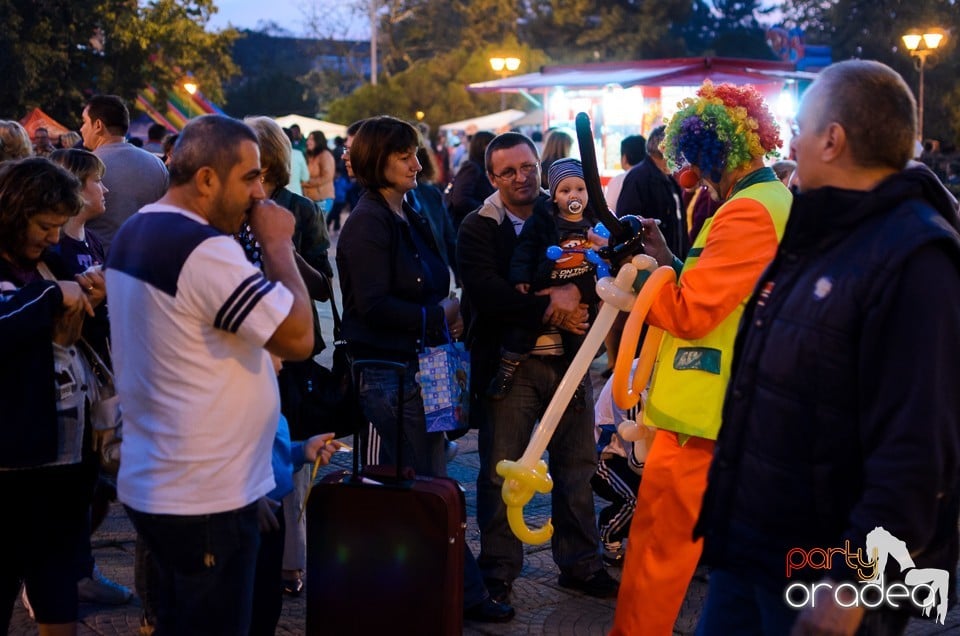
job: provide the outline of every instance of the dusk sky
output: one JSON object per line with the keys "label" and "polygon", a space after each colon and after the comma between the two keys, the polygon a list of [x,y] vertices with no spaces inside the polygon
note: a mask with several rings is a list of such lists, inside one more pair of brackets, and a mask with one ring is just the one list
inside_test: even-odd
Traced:
{"label": "dusk sky", "polygon": [[[231,25],[238,28],[256,29],[260,21],[273,21],[294,35],[305,35],[305,9],[310,6],[310,0],[271,0],[267,2],[260,0],[217,0],[219,11],[210,21],[211,26],[218,29]],[[369,37],[369,30],[366,24],[356,20],[349,36],[359,39]],[[335,3],[342,6],[342,2]],[[328,2],[326,6],[333,4]]]}

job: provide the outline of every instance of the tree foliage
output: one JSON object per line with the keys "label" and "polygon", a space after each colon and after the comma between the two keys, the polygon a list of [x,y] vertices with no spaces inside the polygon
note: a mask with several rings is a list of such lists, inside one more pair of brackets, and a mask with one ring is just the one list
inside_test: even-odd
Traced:
{"label": "tree foliage", "polygon": [[[679,56],[710,51],[713,41],[723,37],[731,43],[726,48],[743,54],[743,37],[751,40],[747,49],[769,58],[763,34],[754,15],[762,13],[757,0],[663,0],[655,3],[638,0],[410,0],[354,0],[347,4],[356,16],[375,16],[381,73],[388,79],[420,63],[448,53],[490,49],[490,43],[504,43],[511,39],[545,52],[547,61],[554,63],[621,60]],[[332,0],[316,0],[308,5],[310,13],[323,15],[343,7],[343,3]],[[704,15],[703,28],[684,32],[681,27],[698,14]]]}
{"label": "tree foliage", "polygon": [[622,60],[678,56],[686,52],[682,42],[671,34],[671,25],[684,21],[691,11],[692,0],[662,0],[658,2],[645,2],[637,0],[537,0],[530,3],[530,13],[524,23],[523,36],[533,45],[543,48],[554,59],[567,62]]}
{"label": "tree foliage", "polygon": [[[328,116],[331,120],[346,123],[378,114],[388,114],[414,120],[418,111],[425,113],[424,121],[435,125],[498,110],[500,98],[499,94],[477,94],[466,91],[466,84],[492,79],[488,58],[506,48],[515,51],[525,61],[519,72],[538,67],[548,61],[544,53],[508,39],[505,43],[490,45],[471,51],[462,48],[425,60],[416,61],[407,69],[388,78],[376,86],[364,85],[348,96],[330,103]],[[523,97],[511,96],[508,105],[522,106]]]}
{"label": "tree foliage", "polygon": [[742,58],[773,59],[774,55],[766,41],[764,30],[758,18],[768,14],[773,10],[770,6],[763,7],[758,0],[696,0],[686,21],[678,23],[674,26],[675,31],[681,35],[690,54],[699,55],[711,55]]}
{"label": "tree foliage", "polygon": [[114,93],[132,101],[138,91],[150,83],[157,89],[161,98],[190,71],[210,99],[217,101],[222,98],[222,82],[237,71],[229,55],[230,46],[236,36],[236,31],[207,32],[205,26],[216,9],[214,0],[152,0],[141,5],[137,0],[0,0],[0,15],[6,16],[5,28],[0,33],[0,71],[4,78],[4,90],[0,92],[0,114],[17,119],[32,107],[39,106],[67,125],[77,127],[83,103],[95,93]]}
{"label": "tree foliage", "polygon": [[804,28],[806,42],[831,45],[834,61],[852,58],[875,59],[895,68],[914,90],[918,90],[918,74],[913,60],[903,46],[901,36],[912,29],[924,29],[936,26],[949,31],[939,50],[929,57],[925,71],[924,132],[925,137],[960,140],[960,110],[955,105],[960,102],[960,87],[955,83],[960,71],[960,49],[957,45],[960,32],[957,28],[960,5],[956,0],[798,0],[783,7],[788,24]]}

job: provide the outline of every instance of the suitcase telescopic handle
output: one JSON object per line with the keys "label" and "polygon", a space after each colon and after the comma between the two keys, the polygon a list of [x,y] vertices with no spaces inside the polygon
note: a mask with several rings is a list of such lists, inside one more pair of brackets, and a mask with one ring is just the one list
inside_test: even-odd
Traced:
{"label": "suitcase telescopic handle", "polygon": [[[359,359],[352,362],[351,370],[354,387],[359,391],[361,375],[364,369],[378,368],[392,370],[398,374],[398,397],[397,401],[398,409],[397,423],[398,429],[396,439],[396,478],[399,483],[402,479],[401,469],[402,465],[402,449],[404,438],[404,408],[403,395],[406,367],[405,363],[384,360],[370,359]],[[358,481],[360,474],[359,451],[355,451],[353,455],[353,479]],[[362,430],[360,434],[364,442],[362,446],[364,454],[369,446],[369,421],[366,430]]]}

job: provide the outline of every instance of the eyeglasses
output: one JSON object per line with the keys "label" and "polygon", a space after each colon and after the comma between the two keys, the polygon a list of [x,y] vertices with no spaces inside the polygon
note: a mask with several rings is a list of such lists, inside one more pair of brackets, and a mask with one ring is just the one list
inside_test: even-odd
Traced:
{"label": "eyeglasses", "polygon": [[350,150],[351,149],[347,146],[343,146],[342,148],[341,155],[344,156],[349,156]]}
{"label": "eyeglasses", "polygon": [[518,174],[524,179],[528,178],[534,171],[539,170],[539,162],[534,163],[525,163],[520,165],[519,170],[511,167],[498,174],[491,172],[491,175],[498,179],[509,181],[515,180]]}

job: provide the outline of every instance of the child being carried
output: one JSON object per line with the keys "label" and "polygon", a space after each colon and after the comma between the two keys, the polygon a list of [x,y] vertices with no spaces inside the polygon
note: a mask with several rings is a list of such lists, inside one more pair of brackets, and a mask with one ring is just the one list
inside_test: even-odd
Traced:
{"label": "child being carried", "polygon": [[[521,231],[511,260],[510,280],[521,293],[532,293],[548,287],[573,283],[580,289],[581,302],[588,305],[590,323],[595,318],[599,300],[596,293],[596,266],[586,258],[586,251],[600,246],[592,228],[598,222],[589,204],[580,160],[566,158],[554,162],[547,171],[551,203],[538,203]],[[500,364],[486,394],[493,400],[502,400],[511,390],[516,369],[531,353],[538,355],[562,355],[571,361],[584,337],[551,327],[544,332],[514,326],[507,329],[502,345]],[[560,246],[563,254],[556,260],[546,257],[547,248],[554,245]],[[574,408],[584,408],[582,383],[574,396]]]}

